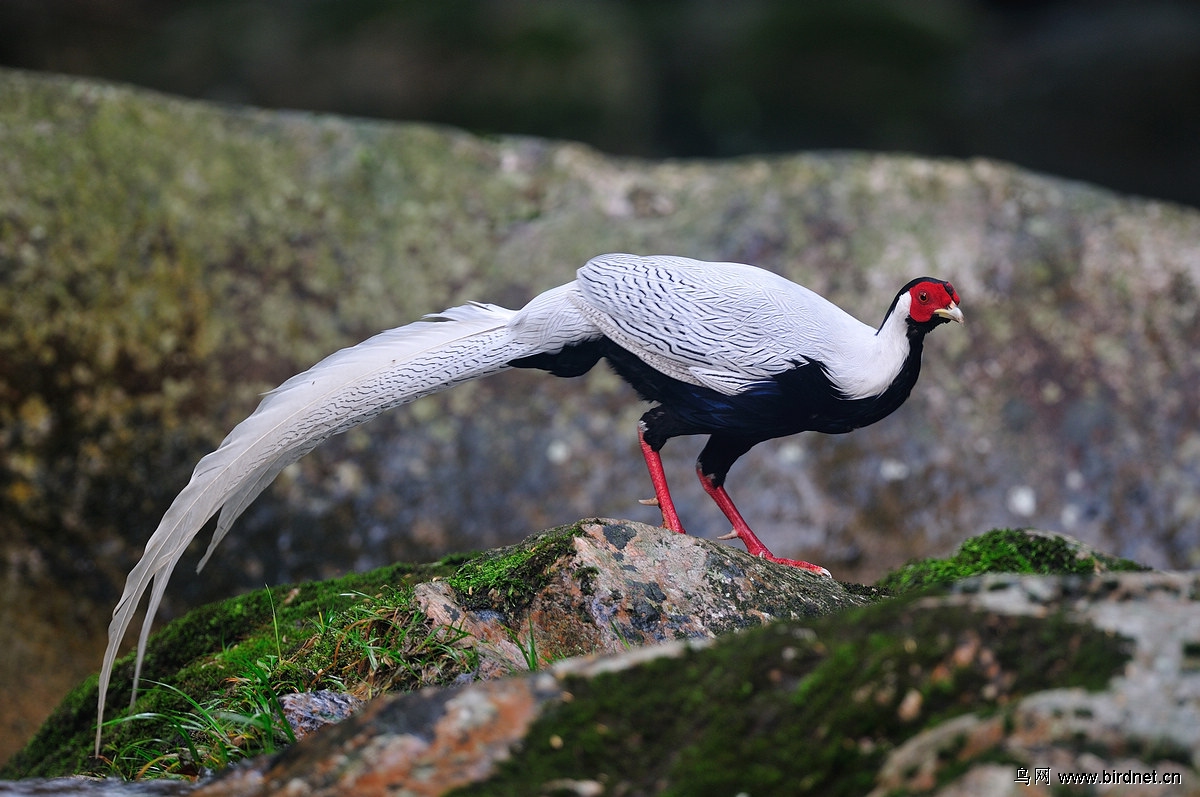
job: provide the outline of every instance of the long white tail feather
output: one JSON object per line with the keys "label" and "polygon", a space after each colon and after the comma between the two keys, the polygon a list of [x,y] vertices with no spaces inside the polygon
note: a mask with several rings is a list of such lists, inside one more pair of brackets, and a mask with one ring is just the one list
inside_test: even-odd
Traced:
{"label": "long white tail feather", "polygon": [[[133,692],[135,698],[149,632],[169,579],[183,553],[205,523],[220,510],[216,531],[197,569],[203,566],[236,519],[282,470],[329,437],[371,419],[389,409],[452,386],[506,369],[509,360],[559,348],[571,341],[562,334],[562,311],[570,311],[565,303],[554,302],[558,315],[547,316],[545,334],[523,334],[517,343],[505,328],[515,312],[490,304],[468,304],[377,335],[357,345],[340,350],[266,394],[256,411],[234,428],[217,449],[199,461],[187,486],[175,499],[147,544],[142,558],[131,571],[109,626],[109,637],[100,672],[96,750],[99,754],[106,694],[118,648],[148,587],[153,584],[138,640]],[[579,334],[579,324],[572,324],[572,333]]]}

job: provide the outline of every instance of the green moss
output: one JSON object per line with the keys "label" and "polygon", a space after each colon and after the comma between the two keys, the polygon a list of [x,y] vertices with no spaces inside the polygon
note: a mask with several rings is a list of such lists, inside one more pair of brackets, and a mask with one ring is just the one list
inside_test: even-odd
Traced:
{"label": "green moss", "polygon": [[457,645],[467,635],[459,629],[435,626],[416,604],[413,587],[406,585],[401,588],[388,587],[375,596],[362,595],[359,602],[320,623],[319,631],[284,662],[291,671],[277,675],[277,681],[290,677],[296,691],[327,689],[353,693],[366,699],[385,692],[413,690],[427,686],[448,684],[458,676],[478,668],[478,657],[474,649]]}
{"label": "green moss", "polygon": [[1013,529],[997,529],[965,541],[955,554],[948,558],[931,558],[911,562],[881,579],[876,585],[895,594],[934,585],[948,583],[983,573],[1062,574],[1090,575],[1098,572],[1147,570],[1147,568],[1129,560],[1090,551],[1064,537]]}
{"label": "green moss", "polygon": [[[138,713],[179,714],[189,712],[188,696],[201,702],[231,690],[230,679],[241,675],[244,663],[273,655],[284,661],[297,658],[318,632],[318,619],[348,613],[354,606],[395,588],[450,574],[463,560],[461,555],[429,565],[394,565],[334,580],[260,590],[199,608],[168,624],[151,638],[146,653],[142,684],[135,706],[129,707],[134,661],[132,652],[116,662],[106,710],[106,722]],[[103,763],[91,759],[98,682],[94,674],[67,696],[27,745],[0,770],[0,778],[45,777],[105,771]],[[143,723],[122,723],[104,731],[105,750],[118,750],[136,739],[170,735],[169,728]],[[284,680],[307,676],[301,671],[284,669],[276,676]],[[153,688],[153,682],[160,683],[172,688]]]}
{"label": "green moss", "polygon": [[954,608],[916,608],[912,600],[899,599],[802,626],[785,622],[730,637],[713,647],[678,659],[660,659],[632,671],[569,682],[572,698],[543,717],[528,734],[524,748],[489,781],[459,790],[459,795],[520,795],[544,793],[544,785],[562,778],[597,780],[608,794],[792,794],[855,795],[869,792],[886,753],[921,731],[961,713],[994,710],[1026,694],[1053,686],[1098,689],[1121,670],[1130,653],[1120,639],[1056,615],[1044,618],[1000,617]]}
{"label": "green moss", "polygon": [[527,538],[517,544],[485,552],[466,562],[446,581],[459,594],[462,605],[470,609],[499,608],[507,614],[525,607],[536,593],[544,587],[553,573],[551,567],[554,562],[572,550],[572,539],[581,533],[581,523],[576,523],[547,530]]}

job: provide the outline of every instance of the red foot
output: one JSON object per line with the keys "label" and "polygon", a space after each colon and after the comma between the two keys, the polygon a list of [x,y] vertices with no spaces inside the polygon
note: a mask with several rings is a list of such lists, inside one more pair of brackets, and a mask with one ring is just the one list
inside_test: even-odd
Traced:
{"label": "red foot", "polygon": [[741,533],[736,529],[718,538],[724,540],[735,539],[742,539],[749,553],[773,562],[806,570],[829,577],[832,577],[830,572],[825,568],[802,560],[796,560],[779,557],[772,554],[746,526]]}
{"label": "red foot", "polygon": [[[827,569],[804,561],[775,557],[751,530],[736,508],[723,486],[718,487],[697,468],[697,473],[706,492],[710,495],[733,525],[733,531],[719,539],[741,538],[750,554],[778,563],[831,577]],[[655,492],[655,498],[641,502],[645,504],[656,505],[661,509],[663,527],[680,534],[686,533],[681,523],[669,492],[659,453],[651,448],[644,436],[644,426],[639,422],[638,433],[639,442]]]}
{"label": "red foot", "polygon": [[762,557],[774,562],[789,566],[800,568],[823,576],[832,578],[832,574],[825,568],[805,561],[782,558],[771,555],[766,555]]}
{"label": "red foot", "polygon": [[738,538],[742,540],[750,554],[778,563],[795,567],[826,576],[832,577],[830,572],[823,567],[805,561],[788,559],[775,556],[769,550],[755,535],[737,509],[723,486],[715,486],[711,480],[697,468],[697,473],[706,492],[710,495],[733,525],[733,530],[719,539],[731,539]]}

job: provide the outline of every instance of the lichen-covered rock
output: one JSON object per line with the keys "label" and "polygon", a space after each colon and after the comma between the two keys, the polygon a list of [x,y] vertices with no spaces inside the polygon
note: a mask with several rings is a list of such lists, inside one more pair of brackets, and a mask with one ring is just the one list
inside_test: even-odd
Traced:
{"label": "lichen-covered rock", "polygon": [[206,797],[404,793],[515,794],[565,793],[612,794],[930,794],[984,797],[1017,794],[1051,794],[1069,778],[1095,778],[1094,793],[1200,794],[1200,732],[1195,721],[1200,692],[1193,653],[1200,641],[1199,583],[1195,576],[1123,573],[1089,578],[1066,576],[988,576],[965,581],[947,594],[881,603],[852,613],[805,623],[786,621],[707,644],[673,643],[605,657],[566,661],[527,676],[376,701],[367,711],[280,754],[230,771],[197,791]]}
{"label": "lichen-covered rock", "polygon": [[[466,584],[462,575],[448,581],[425,582],[415,588],[416,603],[435,624],[460,627],[470,635],[464,642],[480,648],[482,678],[527,669],[532,664],[599,652],[615,652],[677,639],[714,638],[729,632],[778,620],[821,616],[870,603],[869,590],[851,591],[837,581],[806,571],[785,567],[694,537],[628,521],[584,521],[556,559],[540,560],[541,584],[517,601],[494,583]],[[490,571],[494,582],[505,559],[520,558],[529,547],[545,543],[539,536],[514,547],[486,554],[480,563],[467,565]],[[449,584],[460,582],[458,592]]]}
{"label": "lichen-covered rock", "polygon": [[[986,576],[960,584],[944,600],[1010,616],[1042,617],[1057,611],[1120,639],[1133,640],[1130,659],[1100,691],[1066,687],[1037,691],[1007,705],[1003,711],[974,711],[918,734],[890,752],[879,773],[879,782],[871,797],[902,793],[997,795],[1014,793],[1016,768],[1022,768],[1027,784],[1041,787],[1030,793],[1049,795],[1066,783],[1099,787],[1087,793],[1173,795],[1200,794],[1200,655],[1200,578],[1193,574],[1115,574],[1098,578]],[[998,778],[996,760],[1006,760],[1005,779]],[[997,783],[984,790],[983,782]],[[1055,666],[1068,667],[1066,659]]]}

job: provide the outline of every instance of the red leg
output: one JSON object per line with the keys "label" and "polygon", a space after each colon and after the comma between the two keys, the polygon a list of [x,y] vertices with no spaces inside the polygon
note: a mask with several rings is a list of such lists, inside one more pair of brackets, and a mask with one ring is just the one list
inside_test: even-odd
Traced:
{"label": "red leg", "polygon": [[664,471],[659,453],[653,450],[646,441],[644,435],[644,425],[639,422],[638,431],[639,443],[648,468],[655,493],[655,501],[661,510],[663,521],[662,526],[677,533],[686,533],[682,526],[670,495]]}
{"label": "red leg", "polygon": [[697,473],[706,492],[717,504],[733,526],[732,532],[720,539],[741,538],[750,554],[783,564],[796,567],[827,576],[832,576],[826,568],[803,561],[787,559],[774,556],[769,550],[757,537],[749,527],[723,486],[717,486],[697,467]]}

